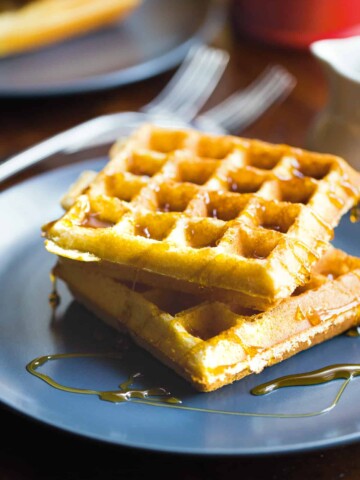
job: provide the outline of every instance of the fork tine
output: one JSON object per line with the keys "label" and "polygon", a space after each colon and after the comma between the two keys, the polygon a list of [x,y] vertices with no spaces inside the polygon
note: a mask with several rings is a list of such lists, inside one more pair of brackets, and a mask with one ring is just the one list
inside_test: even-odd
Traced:
{"label": "fork tine", "polygon": [[148,104],[141,109],[145,113],[175,115],[189,121],[194,117],[204,104],[214,90],[229,60],[229,54],[222,50],[204,46],[196,46],[191,49],[185,60],[169,83],[159,95]]}
{"label": "fork tine", "polygon": [[252,103],[248,102],[246,108],[244,106],[244,117],[240,122],[236,114],[229,117],[226,123],[227,127],[232,130],[241,128],[244,129],[252,123],[269,108],[273,105],[285,99],[289,94],[295,85],[295,82],[287,82],[286,80],[274,77],[273,82],[263,89],[261,93],[260,90],[253,98]]}
{"label": "fork tine", "polygon": [[231,131],[243,129],[252,123],[273,104],[278,101],[283,100],[292,90],[296,83],[295,78],[285,69],[277,64],[266,68],[262,74],[249,86],[245,89],[232,95],[218,105],[199,116],[197,120],[198,125],[212,124],[221,126],[224,129]]}
{"label": "fork tine", "polygon": [[245,105],[247,103],[260,93],[260,94],[265,90],[274,82],[275,78],[281,78],[283,72],[280,73],[277,67],[267,67],[249,86],[242,90],[234,93],[220,104],[204,113],[221,118],[222,114],[228,117],[231,112],[237,112],[240,103]]}
{"label": "fork tine", "polygon": [[[217,56],[217,52],[209,51],[202,55],[200,57],[198,62],[194,56],[194,64],[188,66],[188,68],[184,75],[179,78],[172,91],[169,88],[169,95],[161,105],[157,105],[158,108],[173,112],[184,111],[184,107],[191,107],[198,97],[203,97],[205,92],[207,92],[207,82],[209,82],[212,86],[214,77],[219,72],[218,67],[218,60],[221,61],[221,57]],[[214,86],[216,85],[214,81]]]}

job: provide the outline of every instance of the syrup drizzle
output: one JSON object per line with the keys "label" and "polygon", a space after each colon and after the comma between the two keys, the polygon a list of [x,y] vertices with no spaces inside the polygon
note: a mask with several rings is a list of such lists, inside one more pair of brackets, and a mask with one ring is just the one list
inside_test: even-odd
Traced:
{"label": "syrup drizzle", "polygon": [[85,354],[73,354],[58,354],[39,356],[25,366],[28,372],[44,381],[51,386],[60,390],[72,393],[92,395],[96,395],[102,400],[117,403],[129,401],[135,399],[147,400],[150,397],[158,397],[152,401],[172,404],[181,403],[180,400],[170,395],[168,391],[162,387],[158,387],[146,389],[131,388],[135,381],[141,374],[137,373],[132,375],[124,382],[122,382],[117,390],[104,391],[71,387],[59,383],[48,375],[38,371],[38,369],[48,362],[53,360],[74,358],[95,357],[120,358],[119,355],[111,353],[107,354],[95,354],[91,353]]}
{"label": "syrup drizzle", "polygon": [[359,337],[360,335],[360,328],[359,326],[349,329],[345,334],[346,336],[353,337]]}
{"label": "syrup drizzle", "polygon": [[315,324],[316,325],[322,321],[324,321],[336,316],[340,315],[352,309],[358,305],[359,300],[356,298],[339,307],[335,307],[326,309],[310,309],[307,313],[310,323]]}
{"label": "syrup drizzle", "polygon": [[334,192],[330,191],[328,194],[328,197],[331,202],[335,207],[340,209],[344,207],[345,201],[339,196],[334,193]]}
{"label": "syrup drizzle", "polygon": [[360,364],[345,364],[333,365],[311,372],[286,376],[258,386],[251,390],[252,395],[264,395],[277,389],[289,386],[296,386],[315,385],[328,382],[337,379],[345,379],[330,405],[321,410],[305,413],[266,413],[220,410],[182,405],[182,400],[172,396],[170,392],[161,387],[142,389],[132,388],[133,383],[141,374],[137,373],[129,376],[128,380],[120,384],[118,390],[103,391],[70,387],[60,384],[49,376],[37,370],[49,361],[85,357],[96,357],[121,358],[120,354],[112,353],[106,354],[80,353],[67,354],[55,354],[38,357],[27,364],[26,368],[28,372],[44,381],[50,386],[69,393],[95,395],[101,400],[116,403],[142,403],[147,405],[207,413],[236,416],[278,418],[303,418],[321,415],[333,409],[338,403],[347,386],[354,377],[360,375]]}
{"label": "syrup drizzle", "polygon": [[52,286],[52,289],[48,297],[48,301],[50,306],[52,310],[52,318],[54,321],[56,314],[57,308],[60,304],[61,302],[61,298],[57,290],[57,278],[54,272],[54,270],[53,269],[50,273],[50,278]]}
{"label": "syrup drizzle", "polygon": [[316,370],[310,372],[290,375],[281,377],[272,381],[267,382],[257,386],[250,391],[255,396],[267,394],[281,388],[293,386],[303,386],[323,384],[333,380],[339,379],[350,380],[355,377],[360,375],[360,364],[335,364]]}
{"label": "syrup drizzle", "polygon": [[[74,354],[56,354],[37,357],[26,365],[27,371],[57,389],[71,393],[97,395],[101,400],[114,403],[129,402],[145,403],[154,406],[166,406],[185,410],[228,415],[279,418],[304,418],[323,414],[333,409],[339,401],[345,389],[352,379],[360,375],[360,364],[336,364],[306,373],[296,374],[280,377],[272,381],[261,384],[253,388],[250,393],[256,396],[264,395],[285,387],[298,386],[312,386],[339,379],[345,380],[331,404],[322,410],[308,413],[288,414],[258,413],[231,411],[225,411],[201,408],[182,406],[182,401],[174,396],[163,387],[155,387],[147,389],[139,389],[131,388],[137,378],[141,377],[140,373],[130,375],[128,379],[120,384],[117,390],[104,391],[71,387],[60,384],[49,376],[37,370],[49,361],[69,358],[90,357],[122,358],[117,354],[72,353]],[[52,285],[52,290],[48,298],[54,316],[61,299],[57,291],[57,278],[53,269],[50,274]],[[338,311],[346,311],[353,302],[349,302],[345,307],[318,312],[314,311],[321,320]],[[360,336],[360,327],[353,327],[345,333],[347,336],[354,337]],[[298,320],[303,320],[304,313],[299,307],[296,314]]]}
{"label": "syrup drizzle", "polygon": [[113,227],[116,223],[106,220],[104,220],[100,218],[98,213],[87,213],[87,214],[83,220],[80,225],[83,227],[88,228],[109,228]]}
{"label": "syrup drizzle", "polygon": [[360,200],[358,200],[358,201],[352,208],[350,212],[350,221],[353,223],[359,222],[360,218]]}

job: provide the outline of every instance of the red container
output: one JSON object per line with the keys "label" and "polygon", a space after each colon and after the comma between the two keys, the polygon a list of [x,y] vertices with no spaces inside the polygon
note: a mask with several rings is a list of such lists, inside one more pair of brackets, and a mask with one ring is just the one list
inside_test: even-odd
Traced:
{"label": "red container", "polygon": [[360,0],[230,0],[230,17],[236,34],[253,38],[268,43],[294,48],[305,49],[314,41],[326,38],[340,38],[360,34]]}

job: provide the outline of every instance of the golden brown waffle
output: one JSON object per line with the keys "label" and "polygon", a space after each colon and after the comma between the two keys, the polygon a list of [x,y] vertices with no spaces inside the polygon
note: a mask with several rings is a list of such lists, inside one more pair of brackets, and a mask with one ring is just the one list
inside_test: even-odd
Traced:
{"label": "golden brown waffle", "polygon": [[242,309],[235,309],[224,303],[203,300],[198,297],[167,290],[155,289],[138,285],[135,290],[104,275],[94,268],[94,264],[61,258],[54,273],[65,281],[76,298],[111,326],[121,331],[127,330],[137,343],[190,382],[199,391],[212,391],[252,373],[256,373],[301,351],[341,333],[360,322],[360,259],[349,256],[338,250],[330,249],[313,269],[310,282],[274,308],[262,313],[256,313]]}
{"label": "golden brown waffle", "polygon": [[0,0],[0,57],[29,50],[56,42],[97,29],[105,25],[124,18],[140,5],[141,0],[33,0],[29,1],[15,0]]}
{"label": "golden brown waffle", "polygon": [[264,308],[286,297],[308,279],[311,267],[327,248],[339,219],[358,200],[360,177],[344,160],[334,156],[313,153],[283,145],[276,145],[230,136],[212,136],[192,130],[171,130],[148,125],[139,129],[126,141],[114,146],[108,164],[60,220],[44,227],[47,248],[50,252],[83,261],[107,261],[113,265],[112,275],[122,280],[124,272],[136,282],[138,274],[144,282],[162,287],[194,293],[201,291],[207,296],[211,293],[221,300],[228,301],[229,296],[252,308]]}

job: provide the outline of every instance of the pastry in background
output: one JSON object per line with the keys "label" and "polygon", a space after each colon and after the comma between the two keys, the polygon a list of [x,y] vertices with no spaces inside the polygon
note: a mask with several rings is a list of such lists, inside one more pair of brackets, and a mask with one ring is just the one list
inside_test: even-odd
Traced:
{"label": "pastry in background", "polygon": [[140,6],[142,0],[0,0],[0,56],[6,56],[32,50],[98,29],[112,23],[123,19]]}

